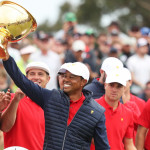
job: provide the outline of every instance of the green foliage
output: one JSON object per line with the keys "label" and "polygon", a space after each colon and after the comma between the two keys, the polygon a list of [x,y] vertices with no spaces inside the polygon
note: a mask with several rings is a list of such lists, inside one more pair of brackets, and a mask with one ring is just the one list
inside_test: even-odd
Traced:
{"label": "green foliage", "polygon": [[[101,0],[81,0],[81,2],[77,8],[73,6],[68,2],[64,3],[61,7],[60,9],[60,13],[57,22],[53,25],[52,25],[45,21],[42,25],[39,26],[38,29],[49,30],[57,31],[57,30],[61,29],[64,21],[63,19],[63,15],[67,12],[73,12],[76,14],[78,23],[90,26],[96,29],[101,29],[102,27],[100,23],[100,21],[103,15],[110,15],[115,14],[116,10],[118,13],[119,11],[118,20],[123,31],[127,31],[132,25],[145,26],[146,26],[150,27],[150,16],[149,18],[150,10],[150,5],[149,0]],[[122,12],[123,8],[127,8],[129,10],[128,13],[124,14]]]}
{"label": "green foliage", "polygon": [[98,1],[96,0],[86,0],[80,5],[79,6],[77,10],[77,13],[76,13],[78,20],[79,23],[87,24],[94,27],[98,27],[99,25],[99,21],[101,14],[101,9],[99,5],[98,6]]}

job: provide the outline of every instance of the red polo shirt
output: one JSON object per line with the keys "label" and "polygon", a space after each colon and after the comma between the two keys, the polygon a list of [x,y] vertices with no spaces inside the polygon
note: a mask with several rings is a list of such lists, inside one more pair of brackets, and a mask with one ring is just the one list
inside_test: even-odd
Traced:
{"label": "red polo shirt", "polygon": [[[148,100],[145,106],[143,111],[140,116],[138,122],[141,126],[145,126],[143,127],[150,129],[150,100]],[[150,131],[149,131],[146,137],[145,144],[145,148],[146,150],[150,150]]]}
{"label": "red polo shirt", "polygon": [[138,119],[141,113],[137,105],[134,101],[129,101],[123,105],[125,106],[131,110],[133,114],[134,129],[134,132],[133,141],[135,145],[135,140],[137,131],[138,123]]}
{"label": "red polo shirt", "polygon": [[132,94],[130,94],[130,101],[134,101],[137,105],[141,113],[143,110],[145,105],[145,101],[138,97]]}
{"label": "red polo shirt", "polygon": [[85,101],[85,97],[82,92],[82,96],[80,97],[81,98],[75,101],[70,100],[70,107],[69,112],[69,116],[68,120],[67,125],[69,125],[77,112],[83,103],[84,99]]}
{"label": "red polo shirt", "polygon": [[[18,146],[26,148],[30,150],[39,150],[43,149],[44,138],[45,132],[45,125],[44,112],[42,108],[26,96],[20,100],[17,110],[17,115],[15,123],[12,128],[8,132],[4,132],[4,148],[10,147],[13,146]],[[12,99],[14,95],[15,94],[12,94]]]}
{"label": "red polo shirt", "polygon": [[107,135],[108,139],[111,149],[112,150],[124,150],[124,146],[123,141],[124,137],[129,138],[133,138],[133,129],[134,128],[133,121],[133,114],[131,110],[130,110],[125,106],[119,102],[118,101],[118,105],[117,109],[113,110],[113,108],[109,105],[108,104],[105,100],[105,95],[100,98],[96,100],[97,102],[105,108],[106,126],[107,131]]}

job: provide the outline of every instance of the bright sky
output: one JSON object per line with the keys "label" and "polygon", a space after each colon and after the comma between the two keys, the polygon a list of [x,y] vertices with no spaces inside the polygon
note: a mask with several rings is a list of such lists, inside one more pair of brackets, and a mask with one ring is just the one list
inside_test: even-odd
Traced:
{"label": "bright sky", "polygon": [[48,19],[50,23],[51,21],[51,24],[55,23],[56,19],[57,20],[59,13],[59,8],[63,3],[67,1],[71,3],[72,5],[76,5],[81,1],[79,0],[9,0],[12,1],[20,5],[29,11],[33,16],[36,19],[37,25],[40,24],[47,19]]}

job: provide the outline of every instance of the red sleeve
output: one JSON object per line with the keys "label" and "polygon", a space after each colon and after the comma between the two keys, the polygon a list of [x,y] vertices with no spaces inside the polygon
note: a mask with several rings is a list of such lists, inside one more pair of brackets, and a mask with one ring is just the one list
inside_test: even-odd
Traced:
{"label": "red sleeve", "polygon": [[130,110],[130,114],[129,112],[128,117],[129,121],[128,119],[129,123],[128,127],[125,134],[126,139],[127,138],[133,138],[134,132],[134,123],[133,118],[133,114]]}
{"label": "red sleeve", "polygon": [[145,105],[145,106],[142,113],[141,114],[138,121],[138,124],[143,126],[147,128],[150,128],[150,101],[148,101]]}
{"label": "red sleeve", "polygon": [[134,101],[130,101],[124,104],[124,105],[128,108],[133,112],[133,119],[134,125],[134,129],[137,130],[138,124],[138,119],[141,113],[137,105]]}

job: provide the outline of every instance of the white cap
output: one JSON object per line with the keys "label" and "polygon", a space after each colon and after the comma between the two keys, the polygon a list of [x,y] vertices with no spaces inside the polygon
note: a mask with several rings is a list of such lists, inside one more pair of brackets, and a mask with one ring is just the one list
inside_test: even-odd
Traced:
{"label": "white cap", "polygon": [[107,83],[111,83],[116,82],[122,84],[124,86],[126,86],[126,81],[127,81],[125,76],[123,68],[121,69],[116,69],[110,72],[108,72],[106,79],[105,83],[106,82]]}
{"label": "white cap", "polygon": [[29,45],[25,47],[24,46],[21,50],[20,48],[20,54],[22,55],[26,54],[30,54],[36,51],[36,48],[33,46]]}
{"label": "white cap", "polygon": [[76,52],[79,51],[84,51],[86,47],[85,44],[82,40],[77,40],[73,42],[72,46],[72,50]]}
{"label": "white cap", "polygon": [[144,38],[139,38],[137,41],[137,45],[138,47],[147,46],[148,45],[148,41]]}
{"label": "white cap", "polygon": [[28,150],[28,149],[18,146],[11,146],[13,147],[9,147],[3,150]]}
{"label": "white cap", "polygon": [[87,66],[84,64],[80,62],[75,62],[73,63],[66,63],[62,65],[58,73],[65,73],[66,70],[75,75],[80,76],[87,80],[87,82],[88,82],[90,74]]}
{"label": "white cap", "polygon": [[126,81],[128,81],[132,79],[131,75],[131,71],[130,73],[129,69],[125,68],[123,68],[124,75],[126,79]]}
{"label": "white cap", "polygon": [[106,74],[109,72],[114,70],[115,69],[119,69],[123,68],[123,63],[118,59],[114,57],[109,57],[105,59],[102,64],[101,69],[106,72]]}
{"label": "white cap", "polygon": [[50,70],[47,64],[46,64],[42,62],[33,62],[29,63],[26,67],[25,72],[26,70],[26,74],[29,70],[34,69],[40,69],[46,71],[50,76]]}

